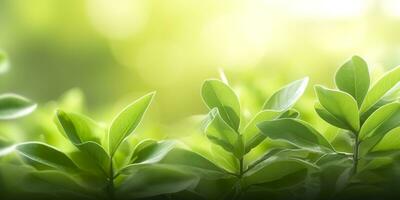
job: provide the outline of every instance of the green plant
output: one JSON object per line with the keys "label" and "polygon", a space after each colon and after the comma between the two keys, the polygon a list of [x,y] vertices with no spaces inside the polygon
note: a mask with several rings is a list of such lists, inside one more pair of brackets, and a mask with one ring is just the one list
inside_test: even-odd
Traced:
{"label": "green plant", "polygon": [[[319,184],[321,187],[329,185],[334,189],[321,189],[321,199],[337,195],[344,191],[354,188],[364,187],[370,183],[377,184],[375,178],[370,177],[372,173],[376,173],[376,169],[387,166],[393,161],[393,151],[387,152],[389,150],[397,150],[400,143],[397,139],[400,122],[400,106],[398,94],[400,77],[400,66],[388,72],[370,88],[370,79],[367,65],[364,60],[355,55],[336,72],[335,82],[338,89],[329,89],[319,85],[315,86],[315,91],[319,101],[315,105],[315,110],[322,119],[339,129],[336,138],[342,138],[342,143],[329,142],[316,130],[306,122],[295,119],[281,119],[263,122],[257,126],[265,135],[271,138],[285,140],[292,143],[300,148],[320,152],[321,156],[313,163],[321,167]],[[353,139],[349,144],[354,148],[350,152],[336,150],[342,148],[343,138],[348,136]],[[358,196],[360,192],[352,192]]]}
{"label": "green plant", "polygon": [[[164,165],[154,165],[166,155],[176,144],[172,141],[163,141],[145,140],[139,143],[135,148],[130,148],[130,143],[124,143],[140,123],[155,93],[150,93],[137,100],[128,106],[116,116],[109,127],[107,132],[95,122],[86,116],[74,113],[69,113],[59,110],[57,111],[55,121],[61,133],[76,147],[76,151],[68,153],[41,142],[28,142],[17,144],[15,148],[26,162],[40,171],[31,171],[24,179],[27,185],[33,185],[37,187],[27,188],[29,192],[55,195],[59,198],[87,198],[122,199],[126,198],[151,196],[170,192],[179,189],[174,183],[183,183],[182,187],[192,183],[197,179],[193,176]],[[151,191],[144,183],[153,185]],[[168,178],[168,184],[163,182],[163,178]],[[49,191],[49,187],[54,189]],[[100,192],[97,188],[101,188]]]}
{"label": "green plant", "polygon": [[[271,96],[264,104],[262,110],[258,113],[247,123],[243,122],[241,118],[241,113],[240,102],[238,97],[230,86],[219,80],[208,80],[204,82],[202,89],[202,97],[210,112],[206,121],[204,131],[209,140],[223,150],[233,156],[228,160],[236,169],[232,171],[220,170],[233,180],[233,186],[227,186],[232,189],[228,193],[222,196],[226,198],[244,198],[252,187],[259,190],[264,187],[288,187],[288,185],[295,185],[299,180],[303,180],[307,174],[308,169],[316,169],[317,167],[310,163],[295,157],[301,152],[291,151],[286,145],[265,151],[262,156],[254,159],[247,156],[251,150],[263,144],[260,144],[267,138],[257,130],[256,124],[266,120],[277,120],[283,118],[295,118],[299,116],[298,112],[291,108],[302,95],[307,86],[308,78],[304,78],[293,82],[282,88]],[[280,181],[286,179],[285,185],[281,185]],[[221,163],[215,163],[216,166],[223,168]],[[290,177],[290,175],[297,175]]]}

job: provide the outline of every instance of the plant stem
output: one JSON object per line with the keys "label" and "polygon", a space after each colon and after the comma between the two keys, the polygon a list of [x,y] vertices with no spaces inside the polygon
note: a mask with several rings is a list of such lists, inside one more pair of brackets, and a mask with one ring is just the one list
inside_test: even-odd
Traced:
{"label": "plant stem", "polygon": [[353,154],[353,174],[354,176],[357,172],[359,156],[359,142],[358,133],[355,133],[355,140]]}
{"label": "plant stem", "polygon": [[115,196],[114,185],[114,179],[115,179],[114,175],[114,171],[112,159],[111,158],[110,167],[110,171],[108,181],[109,181],[108,184],[108,191],[109,199],[113,200]]}
{"label": "plant stem", "polygon": [[239,159],[239,177],[241,178],[244,173],[244,161],[243,157]]}

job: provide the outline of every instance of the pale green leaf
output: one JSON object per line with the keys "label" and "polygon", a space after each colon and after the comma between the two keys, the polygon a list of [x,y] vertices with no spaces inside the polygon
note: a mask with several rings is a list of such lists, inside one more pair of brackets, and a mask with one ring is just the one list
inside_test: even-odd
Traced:
{"label": "pale green leaf", "polygon": [[212,121],[209,123],[205,130],[206,135],[209,140],[220,146],[225,149],[225,150],[234,154],[238,156],[242,153],[243,148],[241,144],[241,140],[239,134],[230,126],[223,120],[219,113],[218,109],[212,109],[211,113],[213,117]]}
{"label": "pale green leaf", "polygon": [[347,124],[351,129],[353,131],[358,131],[360,127],[359,116],[358,110],[357,103],[352,96],[344,92],[329,89],[322,86],[315,86],[315,91],[319,100],[320,104],[331,114],[338,120],[340,120],[343,124]]}
{"label": "pale green leaf", "polygon": [[142,97],[126,107],[123,111],[118,114],[114,119],[109,130],[108,136],[109,144],[109,152],[112,157],[116,151],[121,143],[134,131],[141,121],[155,94],[156,93],[152,92]]}
{"label": "pale green leaf", "polygon": [[326,110],[319,102],[316,102],[314,105],[315,110],[318,115],[325,121],[330,124],[336,127],[348,130],[352,128],[344,122],[339,119],[338,119],[333,115]]}
{"label": "pale green leaf", "polygon": [[223,120],[232,128],[237,131],[239,127],[240,123],[240,105],[239,100],[237,96],[232,89],[232,88],[227,85],[221,81],[217,80],[208,80],[203,83],[202,89],[202,97],[205,103],[210,109],[217,108]]}
{"label": "pale green leaf", "polygon": [[165,164],[169,164],[178,166],[186,171],[190,171],[196,174],[200,175],[204,178],[210,179],[214,179],[223,178],[228,176],[227,172],[223,169],[219,167],[209,160],[199,154],[185,149],[179,148],[175,148],[170,151],[159,163]]}
{"label": "pale green leaf", "polygon": [[399,150],[400,148],[400,126],[389,131],[382,139],[372,150],[372,152],[382,151]]}
{"label": "pale green leaf", "polygon": [[338,88],[354,97],[360,107],[369,89],[370,81],[369,73],[367,64],[362,58],[357,56],[353,56],[352,58],[340,67],[336,74],[335,78],[335,82]]}
{"label": "pale green leaf", "polygon": [[311,169],[315,170],[319,168],[312,164],[302,160],[293,158],[279,158],[274,156],[268,159],[267,159],[260,163],[256,166],[245,173],[244,178],[246,185],[260,184],[275,181],[283,178],[289,175],[300,171],[304,171],[304,173],[307,173],[307,170]]}
{"label": "pale green leaf", "polygon": [[388,104],[387,104],[381,107],[374,112],[369,117],[364,123],[360,130],[359,134],[359,138],[362,140],[371,136],[372,136],[374,130],[378,128],[382,123],[391,118],[395,113],[400,111],[400,103],[396,102]]}
{"label": "pale green leaf", "polygon": [[23,156],[29,159],[39,163],[53,168],[62,170],[70,172],[76,172],[78,169],[74,162],[66,155],[62,152],[55,148],[43,143],[37,142],[29,142],[25,143],[21,143],[16,146],[16,150]]}
{"label": "pale green leaf", "polygon": [[366,96],[364,101],[362,105],[361,104],[360,112],[363,113],[367,111],[379,101],[383,97],[394,87],[399,83],[400,79],[400,67],[397,67],[388,72],[372,86],[370,90]]}
{"label": "pale green leaf", "polygon": [[303,94],[307,86],[308,82],[308,77],[301,79],[293,82],[285,86],[273,94],[265,103],[263,107],[263,109],[282,111],[284,111],[292,107],[298,100]]}
{"label": "pale green leaf", "polygon": [[175,141],[167,140],[165,141],[158,142],[147,146],[137,151],[133,158],[132,162],[138,164],[151,164],[156,163],[163,159],[174,147],[176,143]]}
{"label": "pale green leaf", "polygon": [[109,174],[110,158],[108,154],[101,145],[98,145],[99,139],[95,137],[95,133],[98,128],[96,123],[92,120],[82,115],[77,114],[73,113],[68,113],[58,110],[56,113],[56,122],[60,131],[82,152],[81,156],[83,156],[88,160],[92,161],[101,173],[105,175]]}
{"label": "pale green leaf", "polygon": [[270,120],[275,119],[280,116],[283,113],[279,111],[269,110],[264,110],[258,113],[257,113],[255,117],[248,123],[244,130],[242,135],[245,146],[245,152],[248,152],[259,144],[264,140],[266,136],[260,133],[260,131],[257,127],[256,125],[261,122]]}
{"label": "pale green leaf", "polygon": [[329,152],[335,151],[330,144],[321,134],[310,125],[303,121],[296,119],[290,119],[279,119],[270,121],[266,121],[261,123],[257,125],[261,132],[268,137],[272,139],[284,140],[298,147],[308,149],[312,151]]}

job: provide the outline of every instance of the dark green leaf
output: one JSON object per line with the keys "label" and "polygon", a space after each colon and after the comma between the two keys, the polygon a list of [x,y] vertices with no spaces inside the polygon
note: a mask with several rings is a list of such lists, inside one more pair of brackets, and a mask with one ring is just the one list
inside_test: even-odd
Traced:
{"label": "dark green leaf", "polygon": [[155,196],[163,194],[175,193],[193,187],[198,184],[199,178],[176,167],[169,165],[158,165],[149,165],[136,168],[129,177],[126,178],[121,184],[117,191],[119,199],[134,198],[146,197]]}

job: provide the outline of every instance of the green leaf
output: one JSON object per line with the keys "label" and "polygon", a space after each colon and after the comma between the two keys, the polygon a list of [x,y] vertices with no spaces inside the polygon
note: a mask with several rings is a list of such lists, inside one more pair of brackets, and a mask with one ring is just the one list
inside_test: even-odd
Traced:
{"label": "green leaf", "polygon": [[123,111],[118,114],[114,119],[109,130],[108,138],[109,140],[109,150],[111,157],[112,157],[122,142],[124,140],[134,131],[141,121],[155,94],[155,91],[142,97],[126,107]]}
{"label": "green leaf", "polygon": [[312,164],[302,160],[293,158],[279,158],[274,156],[270,158],[263,161],[253,168],[246,172],[244,176],[244,180],[247,185],[260,184],[279,180],[287,176],[298,172],[303,170],[306,174],[308,169],[313,169],[315,170],[319,168]]}
{"label": "green leaf", "polygon": [[389,131],[382,139],[372,150],[372,152],[385,151],[395,150],[399,150],[400,148],[400,126]]}
{"label": "green leaf", "polygon": [[362,140],[366,138],[371,137],[374,132],[374,130],[378,128],[384,122],[392,117],[395,113],[400,111],[400,103],[396,102],[388,104],[387,104],[383,106],[378,109],[373,113],[370,116],[365,122],[361,128],[359,134],[359,138]]}
{"label": "green leaf", "polygon": [[143,151],[141,150],[148,148],[146,147],[151,147],[157,145],[157,141],[152,139],[146,139],[141,141],[140,141],[135,147],[131,156],[130,162],[131,161],[132,161],[138,157],[139,152]]}
{"label": "green leaf", "polygon": [[[392,113],[373,130],[369,133],[368,133],[367,137],[364,137],[361,144],[360,145],[360,155],[365,155],[371,151],[385,136],[391,130],[400,126],[400,110],[398,110]],[[375,124],[376,123],[372,123],[372,119],[371,121],[371,126]]]}
{"label": "green leaf", "polygon": [[208,80],[203,83],[202,89],[202,97],[205,103],[210,109],[217,108],[223,120],[232,128],[237,131],[239,127],[240,123],[240,105],[239,100],[232,88],[227,85],[221,81],[217,80]]}
{"label": "green leaf", "polygon": [[300,117],[300,113],[295,109],[290,109],[281,114],[282,115],[278,117],[280,118],[298,118]]}
{"label": "green leaf", "polygon": [[225,149],[225,150],[234,154],[239,157],[242,153],[243,148],[239,134],[223,120],[219,113],[218,109],[214,109],[210,112],[213,117],[212,121],[207,126],[205,131],[206,135],[209,140]]}
{"label": "green leaf", "polygon": [[25,98],[21,96],[14,94],[4,94],[0,95],[0,120],[7,120],[22,117],[29,114],[35,110],[37,106],[36,104]]}
{"label": "green leaf", "polygon": [[285,86],[273,94],[265,103],[263,107],[263,109],[275,110],[280,111],[284,111],[288,109],[294,105],[303,94],[307,86],[309,78],[307,77],[302,79],[293,82]]}
{"label": "green leaf", "polygon": [[37,142],[29,142],[25,143],[21,143],[16,146],[16,150],[23,156],[29,159],[47,166],[69,172],[75,172],[79,169],[72,160],[66,155],[62,152],[53,147],[43,143]]}
{"label": "green leaf", "polygon": [[71,113],[67,113],[63,111],[59,110],[56,113],[57,121],[56,122],[60,131],[70,140],[72,144],[76,146],[82,153],[83,156],[88,160],[92,161],[101,173],[108,176],[110,163],[110,158],[109,156],[102,146],[97,143],[98,140],[95,136],[94,132],[98,131],[96,123],[92,120],[82,115]]}
{"label": "green leaf", "polygon": [[121,184],[117,191],[117,199],[135,198],[155,196],[163,194],[167,194],[174,193],[187,189],[193,188],[199,182],[199,178],[190,173],[188,173],[177,167],[169,165],[148,165],[141,167],[137,168],[133,171],[131,176],[127,177]]}
{"label": "green leaf", "polygon": [[215,179],[224,178],[228,176],[227,172],[223,169],[219,167],[209,160],[197,153],[187,150],[180,148],[175,148],[170,151],[162,160],[160,163],[174,165],[187,171],[193,172],[195,174],[199,175],[204,178],[211,179]]}
{"label": "green leaf", "polygon": [[352,128],[348,126],[348,125],[339,119],[338,119],[333,115],[326,110],[319,102],[316,102],[314,106],[316,113],[325,121],[330,124],[339,128],[345,129],[348,130]]}
{"label": "green leaf", "polygon": [[362,58],[357,56],[353,56],[350,60],[340,67],[336,74],[335,78],[335,82],[338,88],[354,97],[360,107],[369,89],[370,81],[369,73],[367,64]]}
{"label": "green leaf", "polygon": [[6,53],[0,50],[0,74],[4,73],[4,72],[8,71],[9,67],[9,64],[8,59]]}
{"label": "green leaf", "polygon": [[337,119],[351,128],[352,131],[358,131],[360,127],[359,116],[357,104],[353,97],[346,93],[340,91],[334,90],[329,89],[322,86],[315,86],[315,91],[319,100],[320,104],[331,114]]}
{"label": "green leaf", "polygon": [[260,131],[257,127],[256,125],[261,122],[275,119],[280,116],[283,113],[279,111],[269,110],[265,110],[256,114],[256,115],[247,125],[244,130],[242,135],[245,146],[245,153],[249,152],[250,150],[254,148],[262,142],[266,137],[265,135],[260,133]]}
{"label": "green leaf", "polygon": [[77,199],[92,199],[84,193],[88,192],[80,185],[72,177],[67,175],[67,174],[56,171],[43,171],[39,172],[32,172],[26,175],[25,176],[22,181],[22,185],[24,186],[24,190],[35,193],[39,193],[44,194],[47,196],[51,196],[55,195],[57,199],[61,198],[62,199],[66,199],[70,198]]}
{"label": "green leaf", "polygon": [[388,72],[380,79],[374,84],[366,96],[364,101],[362,105],[361,104],[360,112],[363,113],[367,111],[381,99],[394,87],[399,83],[400,79],[400,67],[397,67],[392,70]]}
{"label": "green leaf", "polygon": [[140,150],[138,150],[136,154],[132,155],[134,156],[132,162],[138,164],[151,164],[156,163],[163,159],[174,147],[176,143],[175,141],[171,141],[165,140],[167,141],[163,141],[156,143],[154,143],[145,147]]}
{"label": "green leaf", "polygon": [[100,138],[97,138],[96,132],[100,132],[100,129],[96,122],[86,116],[74,113],[68,113],[61,110],[56,110],[56,124],[60,132],[75,145],[84,142],[89,141],[100,142]]}
{"label": "green leaf", "polygon": [[257,125],[261,132],[271,139],[275,139],[284,140],[298,147],[308,149],[312,151],[326,152],[330,152],[334,151],[333,147],[329,143],[321,134],[310,125],[303,121],[296,119],[290,119],[279,119],[271,121],[266,121],[261,123]]}

